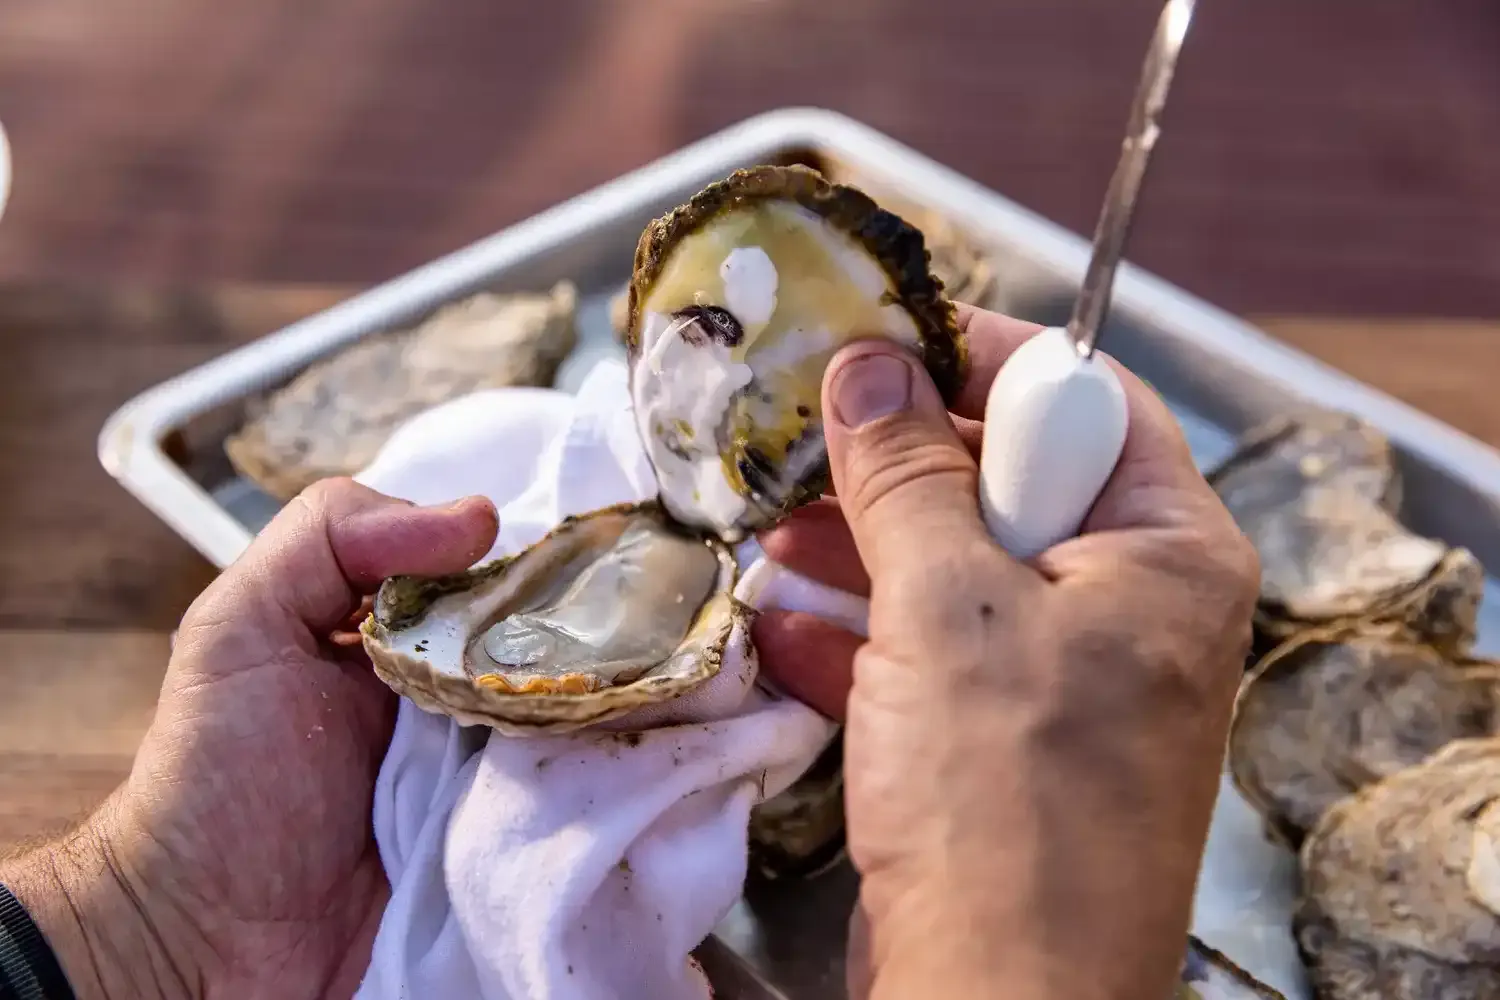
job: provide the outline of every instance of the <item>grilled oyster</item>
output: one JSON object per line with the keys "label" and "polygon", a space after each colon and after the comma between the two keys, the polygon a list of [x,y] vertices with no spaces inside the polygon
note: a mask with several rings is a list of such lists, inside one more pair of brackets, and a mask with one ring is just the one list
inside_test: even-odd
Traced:
{"label": "grilled oyster", "polygon": [[738,172],[647,227],[638,246],[628,300],[631,401],[644,450],[657,475],[660,495],[650,503],[609,508],[572,518],[521,555],[438,580],[386,580],[362,629],[366,649],[384,681],[425,708],[508,732],[568,731],[682,694],[716,674],[730,642],[747,642],[746,609],[730,596],[738,575],[727,546],[821,492],[828,471],[821,419],[821,380],[833,352],[852,339],[884,335],[919,356],[947,398],[961,385],[967,353],[950,304],[929,272],[921,234],[856,190],[831,184],[807,168],[760,167]]}
{"label": "grilled oyster", "polygon": [[1348,794],[1422,761],[1454,740],[1495,735],[1500,721],[1500,663],[1451,659],[1389,627],[1382,630],[1308,632],[1286,643],[1260,662],[1241,687],[1229,738],[1229,764],[1236,786],[1263,817],[1273,838],[1295,849],[1325,811]]}
{"label": "grilled oyster", "polygon": [[1191,934],[1173,1000],[1286,1000],[1282,994],[1256,980],[1226,957]]}
{"label": "grilled oyster", "polygon": [[1256,624],[1264,639],[1279,640],[1310,627],[1364,620],[1400,622],[1444,651],[1463,652],[1472,644],[1483,583],[1483,571],[1471,552],[1411,533],[1396,520],[1402,492],[1390,445],[1378,432],[1354,417],[1338,413],[1314,412],[1276,420],[1247,434],[1234,454],[1207,478],[1258,551],[1262,565],[1261,599]]}
{"label": "grilled oyster", "polygon": [[1490,739],[1455,742],[1424,763],[1398,773],[1333,806],[1312,831],[1302,849],[1303,894],[1294,919],[1295,932],[1317,996],[1331,1000],[1489,1000],[1500,995],[1500,742]]}
{"label": "grilled oyster", "polygon": [[440,309],[417,327],[370,336],[305,370],[288,385],[253,404],[245,425],[225,442],[226,453],[237,470],[273,496],[287,500],[318,479],[353,474],[368,464],[397,427],[418,412],[478,389],[515,385],[550,385],[559,365],[575,344],[575,286],[563,281],[546,294],[506,295],[480,294]]}

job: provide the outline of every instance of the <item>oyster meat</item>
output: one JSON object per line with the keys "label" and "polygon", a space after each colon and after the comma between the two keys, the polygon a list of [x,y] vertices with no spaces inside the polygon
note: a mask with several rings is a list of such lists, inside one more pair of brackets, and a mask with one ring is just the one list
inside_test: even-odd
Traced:
{"label": "oyster meat", "polygon": [[511,733],[564,732],[618,717],[635,707],[678,697],[715,675],[732,641],[748,642],[748,610],[731,596],[738,572],[728,546],[821,492],[828,472],[821,418],[821,377],[835,350],[853,339],[884,335],[919,356],[945,396],[952,399],[963,379],[967,353],[951,305],[930,273],[921,234],[853,188],[835,185],[805,167],[759,167],[737,172],[647,227],[639,242],[627,303],[631,401],[645,452],[657,475],[660,495],[647,503],[613,507],[570,518],[540,542],[516,556],[441,579],[394,578],[385,582],[362,629],[365,647],[382,679],[423,708]]}
{"label": "oyster meat", "polygon": [[1256,625],[1264,640],[1281,640],[1307,628],[1361,620],[1397,621],[1446,651],[1462,652],[1473,644],[1484,571],[1470,551],[1411,533],[1396,518],[1402,492],[1390,445],[1377,431],[1353,417],[1339,413],[1313,412],[1276,420],[1247,434],[1230,458],[1207,477],[1259,554],[1262,566],[1261,596]]}
{"label": "oyster meat", "polygon": [[1500,996],[1500,740],[1456,741],[1422,764],[1400,772],[1331,807],[1309,835],[1301,853],[1303,889],[1293,926],[1317,996],[1329,1000],[1488,1000]]}
{"label": "oyster meat", "polygon": [[1173,1000],[1286,1000],[1282,994],[1255,979],[1225,956],[1190,934],[1187,948]]}
{"label": "oyster meat", "polygon": [[414,328],[372,335],[307,368],[289,384],[252,404],[246,423],[224,445],[234,468],[275,497],[288,500],[317,479],[354,474],[368,464],[393,432],[410,417],[423,410],[480,389],[515,385],[550,386],[560,364],[576,343],[575,319],[576,293],[573,284],[562,281],[545,294],[500,295],[483,293],[442,308]]}
{"label": "oyster meat", "polygon": [[1229,764],[1236,786],[1264,819],[1273,838],[1294,849],[1326,810],[1350,793],[1422,761],[1454,740],[1496,735],[1500,712],[1500,663],[1452,659],[1394,629],[1346,633],[1310,631],[1286,643],[1257,664],[1240,689],[1229,739]]}

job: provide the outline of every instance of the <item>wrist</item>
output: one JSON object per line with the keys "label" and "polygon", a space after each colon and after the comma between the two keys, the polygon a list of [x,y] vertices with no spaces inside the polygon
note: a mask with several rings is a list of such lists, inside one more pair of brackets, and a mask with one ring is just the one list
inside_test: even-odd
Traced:
{"label": "wrist", "polygon": [[193,1000],[202,978],[187,958],[184,935],[167,933],[160,914],[153,913],[149,897],[130,881],[118,864],[111,821],[113,809],[109,803],[76,830],[0,864],[0,878],[27,912],[52,951],[78,1000],[118,1000],[125,997],[150,996],[170,1000]]}

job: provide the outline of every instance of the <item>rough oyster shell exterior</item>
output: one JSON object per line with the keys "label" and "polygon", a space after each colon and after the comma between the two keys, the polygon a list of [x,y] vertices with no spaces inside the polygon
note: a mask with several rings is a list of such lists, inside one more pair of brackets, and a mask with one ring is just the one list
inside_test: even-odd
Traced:
{"label": "rough oyster shell exterior", "polygon": [[1241,685],[1229,738],[1229,762],[1233,780],[1243,795],[1261,814],[1273,838],[1295,849],[1322,815],[1338,801],[1368,785],[1417,764],[1455,740],[1490,736],[1500,730],[1500,662],[1450,658],[1395,627],[1382,629],[1309,631],[1291,640],[1263,659]]}
{"label": "rough oyster shell exterior", "polygon": [[1315,993],[1324,1000],[1486,1000],[1500,996],[1500,779],[1500,742],[1489,739],[1455,742],[1422,764],[1402,771],[1332,806],[1308,837],[1300,853],[1304,890],[1293,923]]}
{"label": "rough oyster shell exterior", "polygon": [[1347,414],[1310,411],[1273,420],[1246,435],[1233,455],[1207,477],[1260,555],[1263,587],[1255,621],[1263,649],[1307,629],[1370,621],[1400,623],[1422,639],[1448,652],[1461,653],[1473,646],[1484,571],[1470,551],[1417,535],[1396,520],[1401,501],[1401,483],[1389,442],[1370,426]]}
{"label": "rough oyster shell exterior", "polygon": [[561,282],[546,294],[499,295],[483,293],[444,307],[413,328],[372,335],[305,369],[284,387],[252,403],[245,423],[224,445],[232,466],[268,493],[285,501],[319,479],[354,474],[367,465],[400,424],[420,411],[482,388],[550,385],[562,361],[575,345],[576,290],[571,283]]}

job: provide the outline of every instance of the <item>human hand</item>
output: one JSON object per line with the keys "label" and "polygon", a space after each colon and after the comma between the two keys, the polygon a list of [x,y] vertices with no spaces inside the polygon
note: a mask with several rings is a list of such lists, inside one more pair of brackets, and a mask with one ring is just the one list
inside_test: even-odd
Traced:
{"label": "human hand", "polygon": [[1039,328],[982,311],[960,310],[971,341],[972,375],[950,417],[921,366],[890,345],[866,342],[841,351],[825,375],[823,412],[837,497],[806,507],[761,539],[768,556],[813,578],[871,598],[868,642],[809,616],[768,611],[757,620],[755,638],[768,672],[787,690],[846,723],[845,761],[849,851],[864,880],[851,945],[851,994],[1151,999],[1170,996],[1190,919],[1192,895],[1216,792],[1229,716],[1249,637],[1259,572],[1255,553],[1198,472],[1173,417],[1152,391],[1122,368],[1131,422],[1122,459],[1078,536],[1021,564],[989,538],[977,508],[977,457],[985,395],[1004,357]]}
{"label": "human hand", "polygon": [[183,619],[154,718],[128,780],[78,831],[0,869],[0,878],[15,892],[54,947],[80,1000],[105,996],[297,998],[352,995],[365,968],[389,890],[370,827],[373,785],[391,736],[397,699],[374,675],[359,646],[330,642],[385,577],[405,573],[436,575],[466,569],[492,546],[498,525],[494,505],[475,497],[443,509],[417,508],[345,480],[328,480],[308,489],[280,512],[244,554],[195,601]]}

